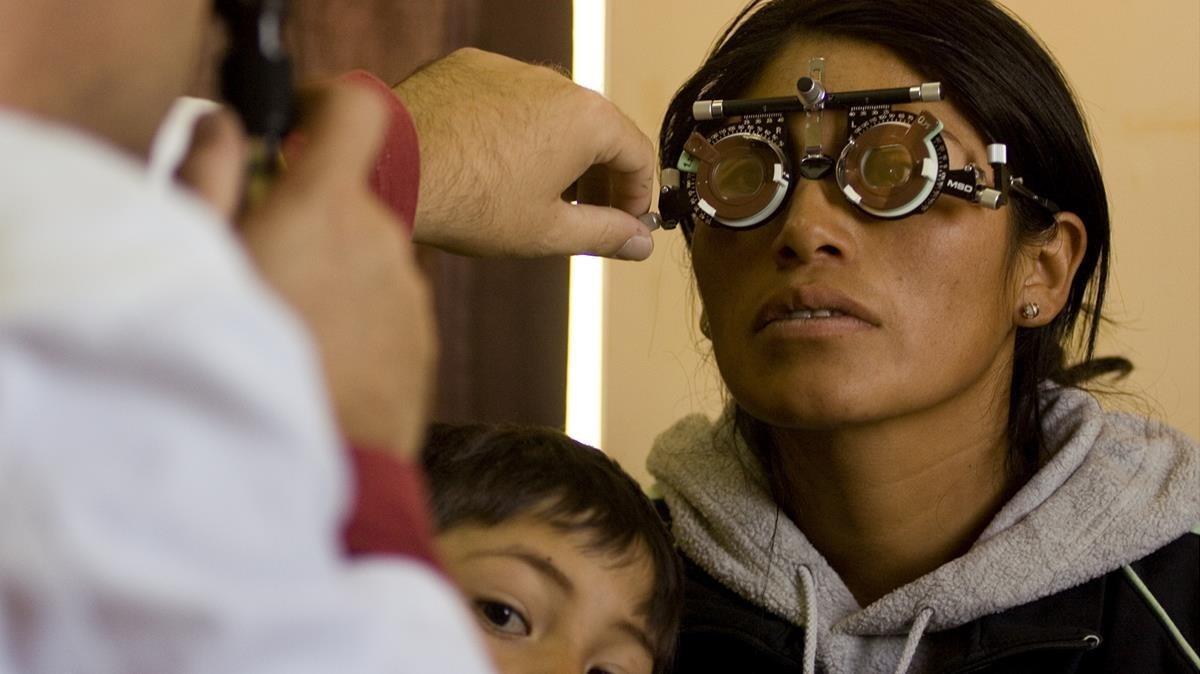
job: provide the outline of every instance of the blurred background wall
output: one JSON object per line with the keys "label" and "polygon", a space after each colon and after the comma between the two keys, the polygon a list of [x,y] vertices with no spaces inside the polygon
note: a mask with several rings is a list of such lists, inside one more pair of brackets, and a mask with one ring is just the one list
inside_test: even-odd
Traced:
{"label": "blurred background wall", "polygon": [[[1200,438],[1200,4],[1195,0],[1151,0],[1134,4],[1120,0],[1007,0],[1005,4],[1034,30],[1055,54],[1082,102],[1096,138],[1112,206],[1114,267],[1106,313],[1111,317],[1097,352],[1132,358],[1136,370],[1118,386],[1130,395],[1110,396],[1107,404],[1152,414]],[[603,447],[643,481],[649,481],[643,464],[654,437],[675,419],[690,412],[717,413],[724,393],[696,324],[698,316],[681,234],[666,232],[657,234],[657,251],[650,263],[608,263]],[[717,33],[745,3],[741,0],[610,0],[608,94],[654,139],[672,91],[698,66]]]}

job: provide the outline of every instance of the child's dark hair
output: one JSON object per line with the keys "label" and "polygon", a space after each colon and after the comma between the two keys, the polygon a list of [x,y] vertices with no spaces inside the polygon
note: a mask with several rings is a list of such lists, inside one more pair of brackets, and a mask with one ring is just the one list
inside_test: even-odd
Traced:
{"label": "child's dark hair", "polygon": [[682,605],[682,569],[665,525],[636,482],[603,452],[576,441],[557,430],[532,426],[475,424],[433,424],[421,456],[429,480],[433,513],[439,531],[465,524],[492,526],[522,516],[532,516],[564,531],[585,533],[591,550],[622,555],[645,551],[653,569],[652,591],[642,604],[654,649],[655,672],[667,671],[673,655]]}

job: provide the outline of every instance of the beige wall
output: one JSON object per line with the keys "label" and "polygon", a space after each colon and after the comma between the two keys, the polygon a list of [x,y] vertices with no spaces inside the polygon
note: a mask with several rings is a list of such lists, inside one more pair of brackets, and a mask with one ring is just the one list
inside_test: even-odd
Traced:
{"label": "beige wall", "polygon": [[[1058,58],[1083,103],[1095,133],[1112,205],[1115,268],[1107,314],[1116,322],[1102,338],[1100,353],[1130,356],[1137,369],[1122,388],[1137,395],[1110,401],[1112,405],[1144,409],[1200,438],[1200,4],[1195,0],[1154,0],[1134,5],[1124,0],[1011,0],[1007,5],[1032,26]],[[697,315],[681,236],[676,231],[657,234],[657,250],[651,262],[608,264],[603,447],[641,480],[648,482],[643,462],[655,435],[680,416],[692,412],[714,413],[721,405],[722,388],[695,326]],[[742,0],[610,0],[608,94],[654,139],[670,94],[700,62],[717,32],[743,4]]]}

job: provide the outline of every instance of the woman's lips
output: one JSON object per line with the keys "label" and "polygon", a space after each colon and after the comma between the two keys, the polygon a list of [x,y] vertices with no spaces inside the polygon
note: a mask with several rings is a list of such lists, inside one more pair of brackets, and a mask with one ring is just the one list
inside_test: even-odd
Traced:
{"label": "woman's lips", "polygon": [[773,332],[794,333],[798,336],[832,334],[881,326],[878,317],[864,306],[840,291],[828,287],[813,285],[803,285],[785,289],[771,297],[757,314],[754,325],[754,332],[769,330]]}

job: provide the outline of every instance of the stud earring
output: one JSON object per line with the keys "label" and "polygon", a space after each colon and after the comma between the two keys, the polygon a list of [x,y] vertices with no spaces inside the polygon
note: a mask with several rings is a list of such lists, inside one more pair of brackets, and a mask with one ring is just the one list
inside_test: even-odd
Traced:
{"label": "stud earring", "polygon": [[1040,315],[1040,306],[1035,302],[1031,302],[1024,305],[1021,310],[1021,316],[1028,321],[1036,318]]}
{"label": "stud earring", "polygon": [[702,335],[711,341],[711,326],[708,318],[706,312],[702,310],[699,321],[699,328]]}

